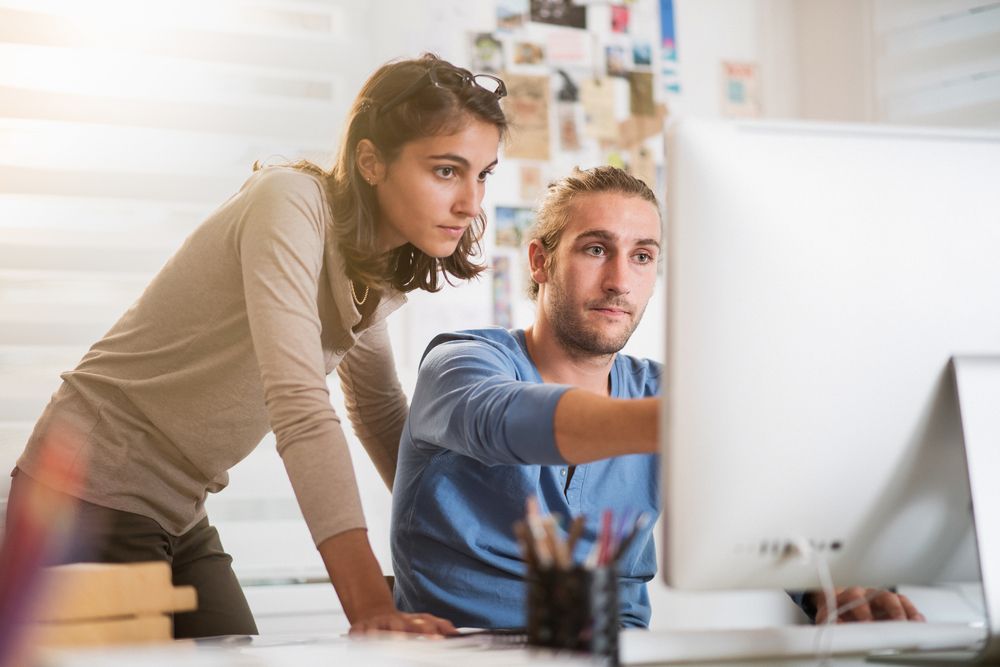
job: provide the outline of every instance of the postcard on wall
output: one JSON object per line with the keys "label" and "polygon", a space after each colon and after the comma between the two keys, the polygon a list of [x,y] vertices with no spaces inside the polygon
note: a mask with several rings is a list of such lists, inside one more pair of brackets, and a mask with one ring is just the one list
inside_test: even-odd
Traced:
{"label": "postcard on wall", "polygon": [[530,0],[530,17],[531,21],[575,28],[586,29],[586,7],[578,5],[572,0]]}
{"label": "postcard on wall", "polygon": [[652,63],[652,48],[650,42],[638,41],[633,44],[633,63],[635,67],[649,67]]}
{"label": "postcard on wall", "polygon": [[593,60],[592,36],[588,33],[570,30],[549,30],[545,37],[545,50],[548,63],[553,66],[588,67],[592,66]]}
{"label": "postcard on wall", "polygon": [[526,21],[529,7],[529,0],[496,0],[497,25],[498,29],[509,31],[521,28]]}
{"label": "postcard on wall", "polygon": [[470,69],[475,72],[489,72],[496,73],[504,70],[504,61],[503,44],[490,33],[470,33]]}
{"label": "postcard on wall", "polygon": [[533,210],[529,208],[519,207],[497,206],[495,219],[496,229],[496,246],[520,249],[525,233],[534,222]]}
{"label": "postcard on wall", "polygon": [[585,115],[585,132],[587,136],[596,139],[616,140],[618,136],[618,125],[615,113],[615,98],[611,80],[606,79],[588,79],[583,82],[581,90],[581,100],[583,104]]}
{"label": "postcard on wall", "polygon": [[544,63],[545,59],[544,47],[540,44],[532,42],[520,41],[515,41],[513,45],[513,63],[519,65],[540,65]]}
{"label": "postcard on wall", "polygon": [[559,77],[557,100],[561,102],[576,102],[579,98],[579,88],[570,74],[565,69],[557,69],[556,72]]}
{"label": "postcard on wall", "polygon": [[529,202],[534,202],[540,199],[544,193],[545,189],[545,185],[543,179],[543,171],[541,165],[535,165],[523,164],[520,170],[520,194],[522,201]]}
{"label": "postcard on wall", "polygon": [[559,145],[562,152],[573,152],[581,149],[581,144],[577,114],[577,109],[578,105],[570,103],[559,103],[557,106],[557,119],[559,134]]}
{"label": "postcard on wall", "polygon": [[655,159],[651,150],[645,146],[641,146],[632,151],[632,158],[629,165],[629,170],[631,174],[643,182],[655,192],[659,190],[656,175],[656,168]]}
{"label": "postcard on wall", "polygon": [[629,67],[628,56],[630,56],[622,45],[613,44],[605,46],[606,72],[608,76],[626,77]]}
{"label": "postcard on wall", "polygon": [[632,115],[641,116],[651,116],[655,115],[655,111],[653,95],[653,76],[651,72],[645,72],[631,71],[627,73],[630,86],[630,107]]}
{"label": "postcard on wall", "polygon": [[721,63],[722,71],[722,115],[728,117],[755,117],[760,115],[758,68],[755,63],[724,61]]}
{"label": "postcard on wall", "polygon": [[492,261],[493,323],[497,326],[509,329],[513,327],[512,316],[512,274],[511,259],[505,255],[499,255],[494,257]]}
{"label": "postcard on wall", "polygon": [[611,5],[611,30],[615,33],[627,33],[629,29],[630,10],[628,6],[620,5]]}
{"label": "postcard on wall", "polygon": [[505,77],[508,93],[504,106],[510,117],[512,129],[510,142],[506,152],[506,157],[542,160],[548,160],[550,155],[549,144],[550,139],[549,124],[549,77],[508,74]]}

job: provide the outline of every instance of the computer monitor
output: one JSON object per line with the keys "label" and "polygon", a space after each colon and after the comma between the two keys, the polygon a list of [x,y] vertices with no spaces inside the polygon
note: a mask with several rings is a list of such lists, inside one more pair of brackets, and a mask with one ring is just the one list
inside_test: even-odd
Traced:
{"label": "computer monitor", "polygon": [[[689,589],[746,588],[818,589],[820,562],[827,564],[835,585],[886,585],[980,579],[977,550],[990,567],[1000,567],[1000,481],[1000,135],[946,130],[893,129],[877,126],[691,120],[678,123],[668,130],[666,377],[662,426],[663,572],[668,586]],[[982,571],[988,607],[997,603],[1000,585]],[[960,387],[956,394],[956,356]]]}

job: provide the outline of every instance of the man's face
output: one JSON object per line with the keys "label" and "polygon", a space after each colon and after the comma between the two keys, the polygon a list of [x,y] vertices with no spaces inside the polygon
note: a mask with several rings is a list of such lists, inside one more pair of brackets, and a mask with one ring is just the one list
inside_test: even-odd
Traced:
{"label": "man's face", "polygon": [[572,352],[587,355],[610,355],[622,349],[639,323],[654,286],[660,247],[661,227],[657,209],[653,204],[638,197],[613,193],[596,193],[579,196],[570,208],[569,219],[554,253],[553,264],[548,270],[538,268],[543,259],[537,249],[532,258],[533,275],[540,286],[541,313],[562,345]]}

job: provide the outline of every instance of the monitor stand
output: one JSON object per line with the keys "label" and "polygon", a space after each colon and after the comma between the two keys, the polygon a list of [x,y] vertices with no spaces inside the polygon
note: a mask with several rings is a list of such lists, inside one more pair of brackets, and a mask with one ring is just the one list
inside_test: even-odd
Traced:
{"label": "monitor stand", "polygon": [[955,356],[951,361],[955,382],[967,465],[974,526],[981,574],[987,635],[982,646],[968,652],[926,652],[873,656],[868,660],[901,664],[932,663],[938,665],[964,665],[975,664],[1000,665],[1000,356]]}

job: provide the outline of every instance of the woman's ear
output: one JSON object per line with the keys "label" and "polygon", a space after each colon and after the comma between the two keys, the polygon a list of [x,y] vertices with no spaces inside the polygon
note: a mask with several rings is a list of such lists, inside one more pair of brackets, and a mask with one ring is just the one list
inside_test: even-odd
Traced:
{"label": "woman's ear", "polygon": [[529,244],[528,249],[530,274],[533,280],[540,285],[548,281],[548,270],[546,266],[547,255],[539,239],[533,239]]}
{"label": "woman's ear", "polygon": [[361,176],[369,185],[376,186],[384,179],[385,173],[385,165],[380,152],[371,140],[367,139],[361,139],[358,144],[355,151],[355,167]]}

